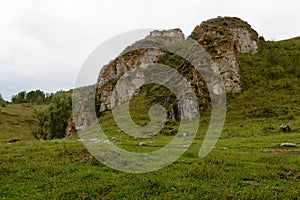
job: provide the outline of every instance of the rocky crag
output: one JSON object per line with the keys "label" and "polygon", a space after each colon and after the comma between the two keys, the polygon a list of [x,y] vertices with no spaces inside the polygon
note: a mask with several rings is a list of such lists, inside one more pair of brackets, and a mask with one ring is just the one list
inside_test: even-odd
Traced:
{"label": "rocky crag", "polygon": [[204,22],[200,25],[195,28],[190,37],[196,40],[207,49],[207,50],[213,58],[213,59],[217,64],[220,72],[224,81],[226,91],[234,93],[240,93],[242,89],[242,84],[240,78],[240,65],[238,59],[238,53],[256,53],[259,49],[259,37],[256,31],[252,29],[250,25],[246,22],[238,18],[226,17],[218,17],[218,18],[209,20]]}
{"label": "rocky crag", "polygon": [[[131,90],[133,82],[122,79],[122,83],[118,83],[119,87],[114,90],[116,84],[124,74],[133,69],[138,69],[153,63],[157,63],[169,65],[178,71],[189,81],[199,98],[200,112],[205,109],[210,108],[208,91],[204,80],[190,63],[176,55],[163,49],[149,47],[149,48],[137,48],[140,44],[144,47],[151,41],[155,41],[155,39],[161,39],[168,45],[176,46],[176,44],[186,40],[184,35],[180,29],[174,29],[163,31],[153,31],[143,40],[137,42],[131,46],[125,49],[123,53],[108,64],[102,67],[96,85],[96,110],[99,115],[104,112],[108,111],[122,103],[128,101],[137,95],[143,88],[136,90]],[[226,92],[239,93],[242,91],[242,83],[240,77],[240,65],[238,59],[238,53],[256,53],[260,47],[258,34],[248,23],[238,18],[228,17],[219,17],[204,22],[197,26],[188,38],[192,38],[205,48],[215,63],[223,79]],[[164,98],[160,98],[161,103],[165,106],[168,111],[168,117],[175,120],[179,113],[184,111],[178,110],[176,99],[172,95],[168,94]],[[81,129],[89,123],[77,123],[81,120],[76,119],[77,124],[75,124],[76,130]],[[143,82],[141,76],[138,81]],[[119,98],[115,98],[117,92]],[[186,108],[190,110],[195,108]]]}

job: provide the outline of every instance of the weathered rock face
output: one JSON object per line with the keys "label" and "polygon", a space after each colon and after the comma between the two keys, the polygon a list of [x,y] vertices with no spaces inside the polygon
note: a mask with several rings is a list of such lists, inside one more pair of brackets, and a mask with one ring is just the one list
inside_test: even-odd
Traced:
{"label": "weathered rock face", "polygon": [[[125,74],[131,70],[138,70],[145,67],[149,64],[156,63],[162,63],[170,57],[174,58],[174,55],[162,49],[150,47],[145,49],[147,41],[151,41],[158,39],[165,44],[170,45],[176,44],[186,40],[180,29],[173,29],[164,31],[153,31],[143,40],[137,42],[133,45],[126,48],[122,54],[101,69],[96,86],[96,108],[98,113],[101,113],[130,100],[140,92],[137,90],[133,90],[133,84],[145,83],[143,73],[137,73],[135,80],[120,79]],[[225,18],[218,17],[218,18],[206,21],[196,27],[189,37],[195,40],[204,46],[216,64],[221,74],[224,82],[226,92],[239,93],[242,89],[242,84],[240,78],[240,66],[238,60],[238,53],[256,53],[259,49],[259,45],[258,34],[253,30],[249,24],[237,18],[223,17]],[[182,60],[176,68],[180,73],[184,75],[191,84],[199,100],[200,108],[200,112],[206,108],[210,108],[208,93],[205,83],[195,68],[189,62]],[[186,110],[178,110],[176,100],[166,97],[164,102],[168,102],[169,119],[175,119],[178,114],[190,110],[196,110],[193,106],[182,108]],[[82,127],[82,124],[75,124],[77,131],[79,126]],[[186,116],[186,118],[191,118],[194,116]],[[119,80],[118,87],[115,87]],[[86,120],[80,120],[85,122]]]}
{"label": "weathered rock face", "polygon": [[170,42],[171,43],[176,43],[184,41],[185,39],[184,35],[180,29],[173,29],[169,30],[165,30],[161,31],[156,30],[151,32],[149,36],[146,37],[150,38],[148,37],[158,38],[162,38]]}
{"label": "weathered rock face", "polygon": [[[138,46],[145,46],[140,44],[138,42],[131,47],[129,47],[117,58],[102,68],[99,75],[97,83],[97,93],[96,97],[99,105],[99,112],[103,112],[107,110],[110,110],[116,106],[120,105],[122,103],[128,101],[139,92],[131,89],[135,87],[131,85],[133,84],[144,83],[143,73],[137,74],[136,79],[132,80],[122,79],[120,80],[121,77],[130,70],[138,70],[138,68],[143,68],[149,64],[156,63],[160,60],[161,57],[166,55],[165,51],[155,48],[141,48]],[[171,29],[173,30],[161,31],[155,31],[151,32],[149,36],[146,37],[146,39],[157,38],[162,38],[167,44],[177,43],[185,40],[183,33],[180,29]],[[131,51],[133,46],[138,49]],[[118,87],[115,87],[117,81],[121,81],[118,83]],[[120,98],[115,98],[117,96]]]}
{"label": "weathered rock face", "polygon": [[[137,76],[135,80],[131,81],[125,79],[121,79],[119,83],[119,87],[114,88],[118,80],[127,72],[132,69],[139,68],[149,64],[157,62],[161,56],[163,56],[165,53],[156,49],[141,49],[141,50],[121,56],[116,59],[109,64],[103,67],[99,75],[97,86],[97,97],[99,98],[100,108],[99,112],[103,112],[107,110],[110,110],[116,106],[120,105],[121,103],[129,101],[138,91],[132,90],[131,84],[137,84],[137,82],[143,82],[143,75]],[[113,98],[118,95],[121,98]]]}
{"label": "weathered rock face", "polygon": [[[206,48],[216,63],[224,81],[226,91],[229,92],[238,93],[242,91],[240,76],[240,68],[238,60],[238,53],[248,53],[250,52],[255,53],[259,50],[258,34],[253,30],[249,24],[237,18],[225,17],[218,17],[204,22],[195,28],[190,37],[197,41]],[[113,97],[112,91],[116,82],[127,72],[131,69],[143,66],[152,63],[157,63],[166,53],[158,49],[142,49],[138,51],[131,52],[129,51],[131,47],[127,47],[129,53],[120,56],[110,63],[102,68],[98,80],[98,88],[97,93],[100,105],[100,112],[111,109],[122,102],[125,102],[132,98],[137,92],[128,90],[130,82],[123,81],[123,87],[117,88],[115,92],[122,96],[122,99],[111,98]],[[154,38],[161,38],[168,43],[178,43],[184,41],[185,37],[180,29],[171,29],[173,30],[159,31],[153,31],[145,39]],[[193,72],[193,80],[198,86],[200,81],[203,84],[195,72]],[[143,82],[142,77],[140,77],[138,81]]]}
{"label": "weathered rock face", "polygon": [[210,54],[218,66],[220,72],[223,78],[225,86],[226,91],[234,93],[240,93],[242,89],[242,84],[240,78],[240,66],[238,60],[238,53],[256,53],[259,48],[259,40],[257,32],[253,30],[249,24],[245,22],[238,18],[226,17],[218,17],[218,18],[209,20],[204,22],[199,26],[195,28],[190,37],[196,40],[207,49]]}

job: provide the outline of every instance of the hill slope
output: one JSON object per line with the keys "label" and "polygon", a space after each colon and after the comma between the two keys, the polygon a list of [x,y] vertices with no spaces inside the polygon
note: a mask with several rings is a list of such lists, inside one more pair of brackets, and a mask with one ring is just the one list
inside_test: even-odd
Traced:
{"label": "hill slope", "polygon": [[35,122],[32,117],[33,112],[35,106],[33,106],[29,104],[8,104],[8,105],[4,107],[0,107],[0,142],[8,141],[13,139],[26,140],[33,140],[34,138],[32,134],[31,135],[31,130],[34,126]]}
{"label": "hill slope", "polygon": [[[239,94],[227,93],[227,115],[224,129],[215,149],[205,159],[199,159],[198,155],[201,144],[210,119],[209,108],[201,115],[200,128],[192,145],[184,155],[171,165],[158,171],[144,174],[130,174],[117,171],[100,163],[91,156],[76,136],[65,140],[39,141],[23,141],[12,144],[0,143],[0,198],[7,199],[155,199],[288,199],[299,199],[300,193],[300,86],[300,37],[288,40],[275,42],[271,41],[261,42],[260,50],[254,55],[250,53],[239,53],[238,57],[241,70],[240,82],[242,90]],[[149,152],[161,148],[172,139],[177,127],[176,122],[168,124],[161,133],[149,139],[142,139],[130,137],[118,130],[110,111],[106,111],[100,118],[101,125],[110,140],[121,148],[134,152]],[[33,109],[19,105],[9,105],[5,108],[0,108],[1,141],[7,141],[14,138],[31,139],[30,131],[25,123]],[[135,121],[141,125],[149,122],[148,109],[159,95],[148,97],[152,90],[157,91],[162,95],[169,93],[167,89],[150,86],[142,88],[139,93],[131,102],[131,113]],[[279,131],[279,126],[284,123],[289,123],[292,129],[291,133],[283,133]],[[176,56],[163,62],[177,66],[182,63]],[[299,145],[294,148],[280,147],[282,142],[291,142]],[[145,142],[146,146],[139,146],[139,142]]]}

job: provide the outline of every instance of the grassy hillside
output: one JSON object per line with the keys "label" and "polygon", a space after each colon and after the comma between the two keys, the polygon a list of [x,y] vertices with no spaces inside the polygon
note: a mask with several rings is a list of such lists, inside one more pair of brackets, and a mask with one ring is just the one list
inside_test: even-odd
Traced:
{"label": "grassy hillside", "polygon": [[[243,85],[243,93],[236,95],[227,95],[228,105],[227,121],[223,136],[229,135],[236,136],[241,134],[249,136],[253,136],[270,134],[274,134],[278,133],[278,129],[281,124],[286,123],[290,124],[293,128],[293,132],[299,132],[300,124],[300,38],[295,38],[290,40],[275,42],[266,42],[262,43],[262,48],[260,52],[254,55],[248,54],[240,55],[241,70]],[[228,125],[235,128],[241,127],[239,132],[228,129]],[[267,129],[271,124],[276,129],[272,131]]]}
{"label": "grassy hillside", "polygon": [[[0,140],[5,141],[12,138],[19,138],[23,140],[12,144],[0,143],[0,198],[13,199],[185,199],[299,199],[300,195],[300,88],[300,37],[291,40],[276,42],[263,42],[261,51],[257,55],[245,54],[240,56],[243,86],[243,93],[234,95],[228,94],[227,116],[224,129],[215,149],[205,159],[199,159],[198,155],[201,144],[210,119],[208,111],[201,117],[200,128],[194,142],[186,153],[173,164],[161,170],[144,174],[129,174],[114,170],[100,163],[90,155],[76,136],[69,139],[46,141],[39,141],[33,140],[27,125],[32,107],[25,107],[21,105],[10,105],[5,108],[1,108],[1,131]],[[125,134],[118,131],[110,112],[100,118],[100,122],[108,137],[124,149],[135,152],[148,152],[162,147],[171,140],[176,130],[176,123],[170,124],[163,129],[162,133],[149,139],[134,139]],[[147,109],[152,102],[145,94],[141,93],[131,103],[132,113],[136,122],[142,125],[148,122]],[[279,133],[279,126],[284,123],[288,123],[293,130],[289,133]],[[291,142],[299,145],[294,148],[280,147],[282,142]],[[140,141],[146,142],[147,146],[137,146]]]}
{"label": "grassy hillside", "polygon": [[8,105],[4,107],[0,107],[0,142],[3,142],[8,141],[13,139],[26,140],[33,140],[34,138],[32,134],[31,135],[31,131],[34,126],[35,122],[32,116],[34,108],[38,109],[42,107],[42,106],[33,105],[29,104],[8,104]]}

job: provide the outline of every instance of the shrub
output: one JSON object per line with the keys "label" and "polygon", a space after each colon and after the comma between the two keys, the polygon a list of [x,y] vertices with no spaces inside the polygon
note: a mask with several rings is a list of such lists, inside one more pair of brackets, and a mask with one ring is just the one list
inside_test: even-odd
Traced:
{"label": "shrub", "polygon": [[33,119],[34,117],[37,121],[37,126],[32,132],[32,133],[36,139],[42,139],[46,140],[48,136],[48,118],[49,120],[48,110],[46,109],[41,110],[37,110],[35,109],[33,113]]}
{"label": "shrub", "polygon": [[68,122],[69,117],[70,118],[72,110],[72,100],[71,95],[70,93],[62,92],[57,92],[53,97],[51,102],[49,106],[49,132],[48,139],[61,138],[65,137],[65,133]]}
{"label": "shrub", "polygon": [[60,91],[53,95],[50,105],[46,108],[41,110],[35,110],[33,116],[37,122],[37,126],[32,132],[35,138],[47,140],[47,139],[64,138],[66,133],[66,128],[68,124],[68,121],[71,115],[72,109],[72,104],[71,93],[64,92]]}

